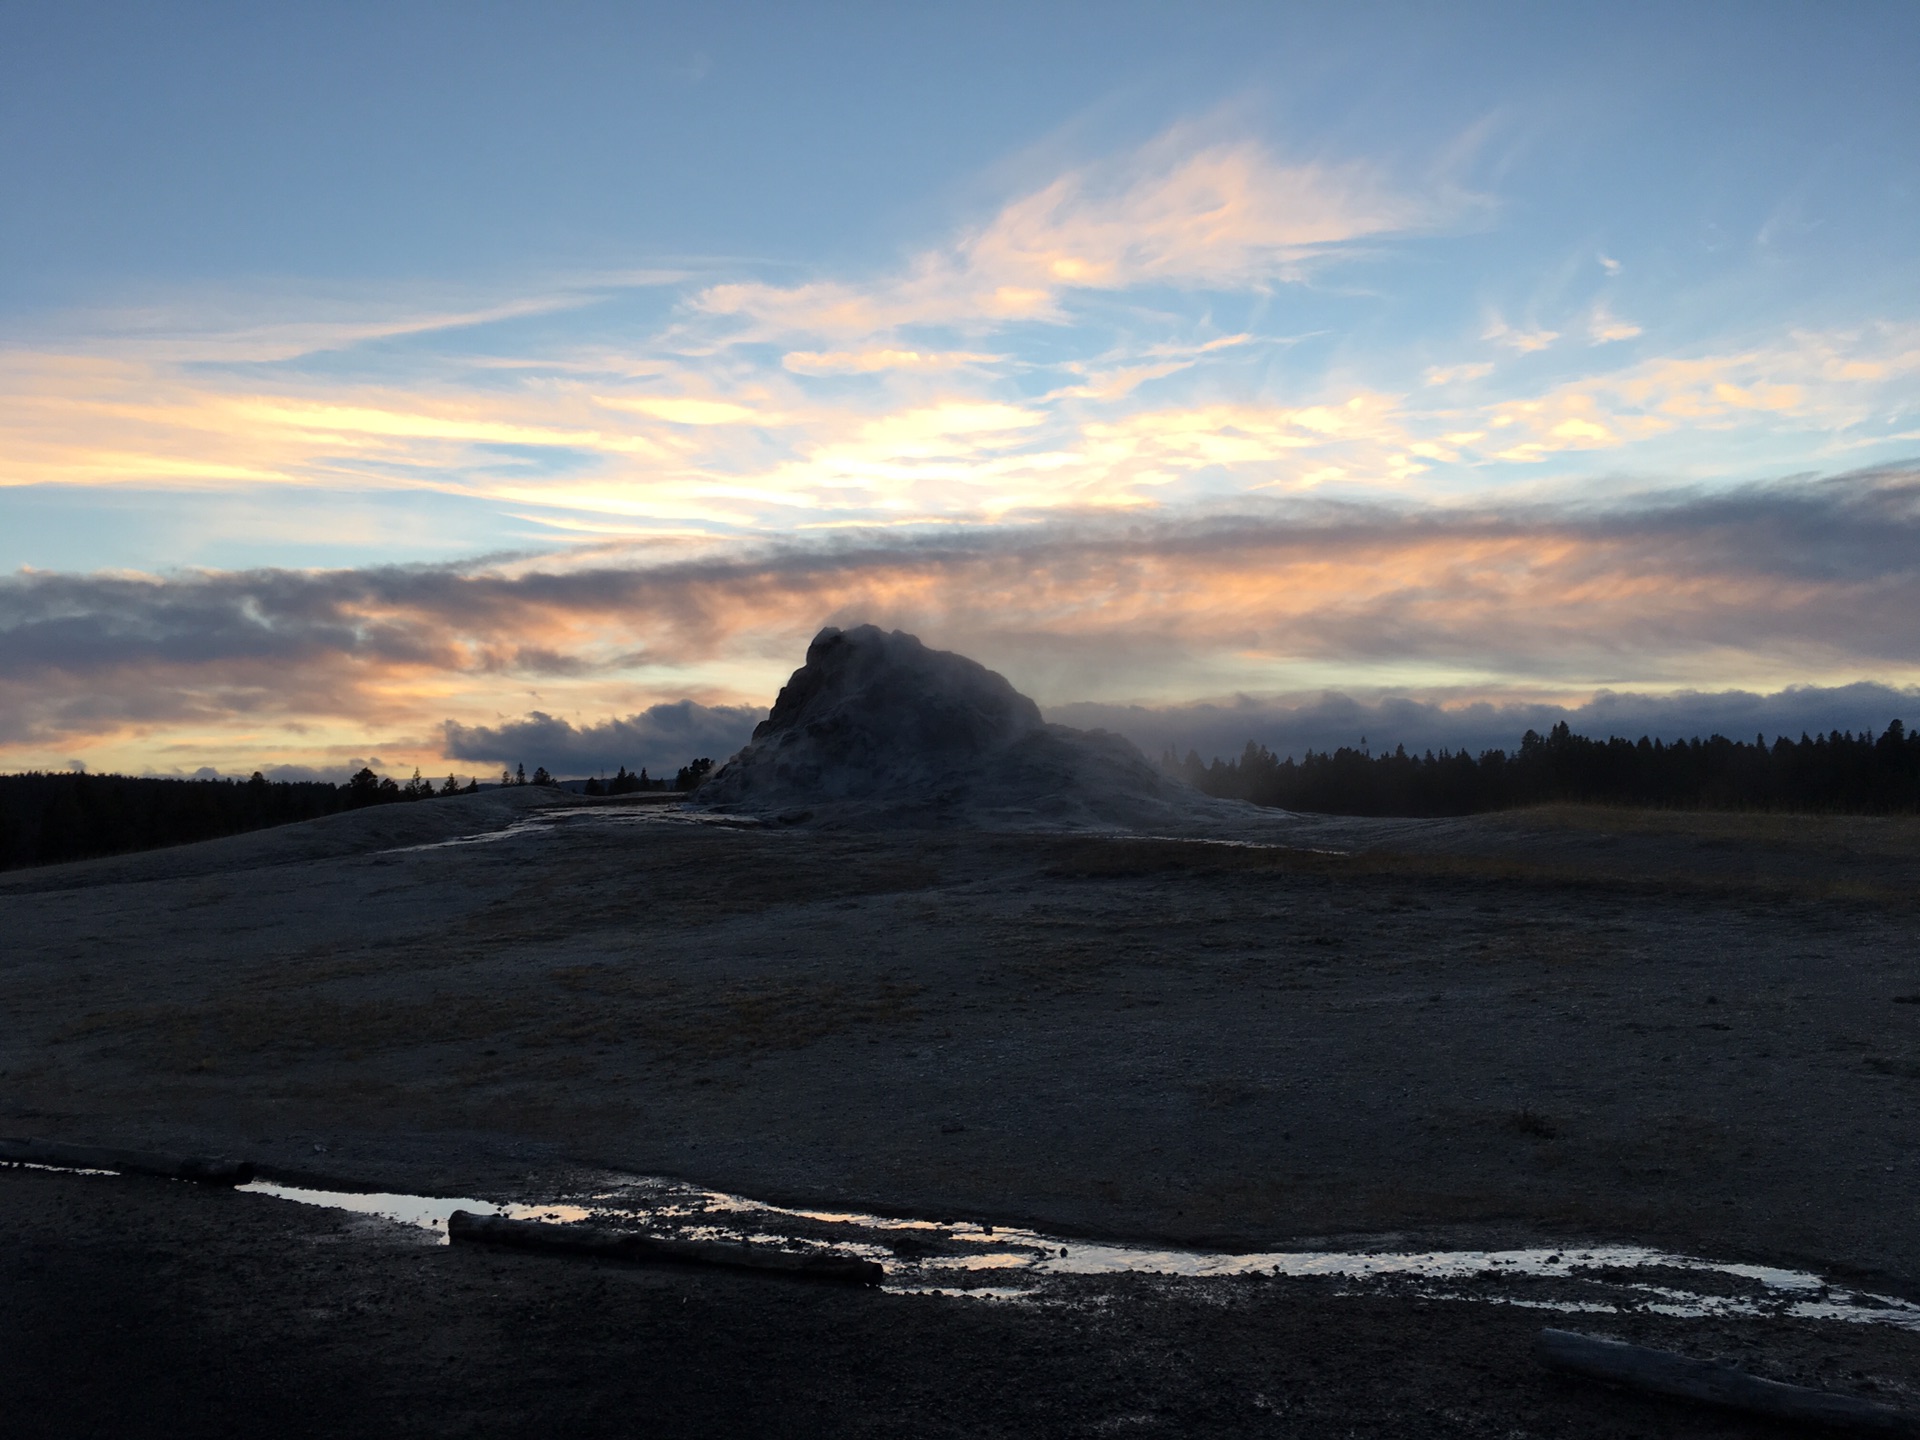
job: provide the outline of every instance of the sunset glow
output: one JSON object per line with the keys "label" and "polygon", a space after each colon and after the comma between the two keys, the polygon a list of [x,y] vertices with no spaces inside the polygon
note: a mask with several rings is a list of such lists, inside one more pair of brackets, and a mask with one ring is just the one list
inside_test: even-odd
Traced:
{"label": "sunset glow", "polygon": [[[88,88],[55,92],[46,79],[99,37],[47,10],[5,52],[7,192],[23,203],[0,236],[0,537],[0,767],[339,771],[366,759],[441,774],[498,768],[473,735],[539,715],[589,729],[687,700],[737,729],[768,701],[819,625],[872,620],[981,657],[1047,704],[1168,705],[1344,691],[1441,703],[1920,682],[1912,606],[1920,594],[1920,279],[1916,93],[1875,66],[1920,40],[1910,11],[1865,9],[1811,37],[1785,20],[1740,39],[1734,68],[1716,27],[1651,11],[1636,40],[1572,35],[1573,16],[1343,30],[1255,10],[1198,24],[1067,8],[1034,24],[1115,26],[1107,62],[1021,60],[1026,93],[985,120],[962,75],[987,76],[996,27],[894,15],[903,53],[941,55],[940,68],[834,86],[735,12],[639,22],[620,10],[525,62],[526,94],[551,100],[517,149],[457,74],[416,95],[382,68],[353,100],[413,118],[447,105],[469,132],[381,153],[340,96],[233,86],[186,106],[213,52],[297,71],[302,44],[411,53],[434,42],[425,22],[356,15],[323,38],[226,34],[150,17],[110,38]],[[632,45],[636,78],[567,107],[570,46]],[[507,64],[521,22],[458,15],[473,48]],[[162,114],[141,176],[104,161],[135,136],[145,102]],[[277,177],[233,130],[244,123],[286,152]],[[471,189],[488,148],[511,155],[490,199]],[[804,43],[829,55],[834,21]]]}

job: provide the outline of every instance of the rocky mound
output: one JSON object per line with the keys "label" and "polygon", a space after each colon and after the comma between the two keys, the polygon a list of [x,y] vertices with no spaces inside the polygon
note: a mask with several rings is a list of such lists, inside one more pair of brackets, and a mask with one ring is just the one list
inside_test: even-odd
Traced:
{"label": "rocky mound", "polygon": [[913,636],[868,626],[822,629],[749,743],[698,791],[693,803],[704,809],[833,824],[900,826],[1019,825],[1142,828],[1188,821],[1222,806],[1161,773],[1119,735],[1046,724],[1034,702],[1017,692],[1004,677],[961,655],[929,649]]}

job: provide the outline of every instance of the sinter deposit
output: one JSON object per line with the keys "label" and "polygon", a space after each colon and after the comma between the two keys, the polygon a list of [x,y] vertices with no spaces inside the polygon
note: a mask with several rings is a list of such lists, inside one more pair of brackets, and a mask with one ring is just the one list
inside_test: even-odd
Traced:
{"label": "sinter deposit", "polygon": [[1205,797],[1160,772],[1126,739],[1103,731],[1081,731],[1044,722],[1037,706],[1000,675],[959,654],[929,649],[912,635],[865,626],[822,629],[747,746],[702,787],[695,802],[706,809],[826,823],[907,826],[1041,823],[1048,826],[1148,828],[1189,823],[1233,806]]}

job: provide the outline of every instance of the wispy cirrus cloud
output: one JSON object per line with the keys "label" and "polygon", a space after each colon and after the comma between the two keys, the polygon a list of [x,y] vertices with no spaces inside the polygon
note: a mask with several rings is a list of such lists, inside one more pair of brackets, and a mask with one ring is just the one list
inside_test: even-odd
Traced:
{"label": "wispy cirrus cloud", "polygon": [[654,268],[574,273],[563,280],[537,281],[503,297],[496,288],[451,287],[424,280],[366,287],[320,286],[288,280],[274,285],[258,282],[195,287],[137,303],[98,305],[25,324],[14,337],[33,349],[55,335],[64,346],[107,348],[120,357],[192,365],[269,364],[399,340],[450,335],[592,307],[608,295],[683,285],[698,278],[693,270]]}
{"label": "wispy cirrus cloud", "polygon": [[1144,286],[1247,288],[1295,280],[1337,247],[1434,225],[1443,217],[1440,202],[1404,193],[1370,165],[1284,162],[1255,142],[1196,145],[1188,132],[1177,130],[1130,155],[1073,170],[1004,206],[992,219],[946,246],[916,255],[897,275],[866,285],[824,280],[794,286],[742,283],[716,285],[701,292],[694,303],[708,314],[739,317],[766,335],[877,336],[914,326],[989,328],[1016,321],[1064,319],[1063,298],[1075,290],[1115,291]]}
{"label": "wispy cirrus cloud", "polygon": [[495,371],[455,368],[413,389],[273,370],[238,374],[95,356],[0,354],[0,484],[204,491],[430,491],[503,507],[556,527],[755,534],[804,525],[968,521],[1088,507],[1155,508],[1223,496],[1316,487],[1398,488],[1439,471],[1457,490],[1498,486],[1502,473],[1580,454],[1635,452],[1710,435],[1716,444],[1798,436],[1805,455],[1894,436],[1920,368],[1920,331],[1889,324],[1790,335],[1743,350],[1643,357],[1523,390],[1505,384],[1491,361],[1430,366],[1399,389],[1329,379],[1303,399],[1207,397],[1208,366],[1235,365],[1260,344],[1243,332],[1189,341],[1159,341],[1054,364],[1043,391],[1021,382],[1022,365],[970,351],[965,365],[847,367],[862,393],[826,393],[784,365],[744,368],[670,356],[591,372],[564,366],[501,383]]}
{"label": "wispy cirrus cloud", "polygon": [[1487,430],[1478,450],[1496,460],[1529,464],[1565,451],[1611,449],[1682,433],[1698,435],[1818,433],[1843,446],[1855,430],[1863,440],[1878,440],[1894,427],[1886,423],[1911,406],[1904,392],[1920,374],[1920,325],[1878,325],[1831,332],[1796,332],[1768,345],[1730,352],[1654,358],[1555,385],[1541,394],[1493,403],[1471,418]]}
{"label": "wispy cirrus cloud", "polygon": [[1515,327],[1496,314],[1489,320],[1480,338],[1521,354],[1529,354],[1547,349],[1561,338],[1559,332],[1538,326]]}
{"label": "wispy cirrus cloud", "polygon": [[795,373],[816,376],[841,375],[868,375],[891,371],[926,372],[948,371],[970,366],[992,366],[1006,357],[971,352],[874,347],[857,350],[825,351],[790,351],[782,357],[783,368]]}
{"label": "wispy cirrus cloud", "polygon": [[[1147,511],[1316,488],[1359,496],[1414,488],[1481,498],[1607,456],[1610,467],[1701,478],[1699,441],[1742,459],[1719,478],[1829,465],[1835,455],[1911,433],[1920,341],[1908,321],[1744,337],[1738,345],[1609,347],[1636,327],[1593,297],[1547,326],[1492,317],[1480,338],[1437,353],[1300,361],[1293,347],[1322,333],[1272,324],[1291,281],[1324,279],[1336,264],[1445,226],[1473,207],[1434,183],[1401,183],[1365,162],[1288,160],[1266,145],[1176,127],[1147,146],[1046,179],[889,271],[778,284],[667,270],[585,276],[515,296],[353,306],[335,296],[268,298],[122,313],[120,333],[96,319],[72,331],[70,349],[23,343],[0,350],[0,486],[119,487],[188,497],[302,491],[398,497],[416,491],[491,510],[501,540],[681,534],[760,536],[827,527],[987,522],[1096,509]],[[1599,348],[1555,343],[1578,326]],[[644,313],[619,308],[644,291]]]}
{"label": "wispy cirrus cloud", "polygon": [[1635,338],[1643,333],[1643,327],[1614,315],[1605,305],[1596,305],[1588,317],[1587,330],[1590,343],[1597,345],[1614,343]]}

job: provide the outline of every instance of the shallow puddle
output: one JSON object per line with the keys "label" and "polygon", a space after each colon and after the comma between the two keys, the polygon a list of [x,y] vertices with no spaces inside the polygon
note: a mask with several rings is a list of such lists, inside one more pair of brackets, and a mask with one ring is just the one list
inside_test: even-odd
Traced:
{"label": "shallow puddle", "polygon": [[591,1218],[595,1212],[583,1206],[563,1204],[537,1205],[501,1204],[474,1199],[454,1199],[384,1192],[328,1191],[256,1181],[235,1188],[241,1193],[260,1194],[308,1205],[366,1215],[437,1232],[444,1244],[449,1216],[456,1210],[552,1223],[571,1223]]}
{"label": "shallow puddle", "polygon": [[1576,1313],[1650,1313],[1686,1317],[1751,1316],[1888,1325],[1920,1332],[1920,1304],[1838,1286],[1811,1272],[1710,1260],[1637,1246],[1536,1247],[1510,1250],[1209,1252],[1058,1238],[1027,1229],[782,1207],[667,1180],[621,1177],[589,1192],[538,1203],[496,1203],[478,1199],[322,1191],[261,1181],[241,1191],[383,1218],[433,1232],[445,1244],[447,1218],[454,1209],[555,1223],[586,1221],[690,1239],[730,1240],[797,1250],[829,1248],[881,1262],[889,1291],[1012,1301],[1042,1299],[1057,1280],[1141,1275],[1212,1281],[1291,1280],[1328,1283],[1337,1294],[1397,1294],[1427,1299],[1473,1300]]}

